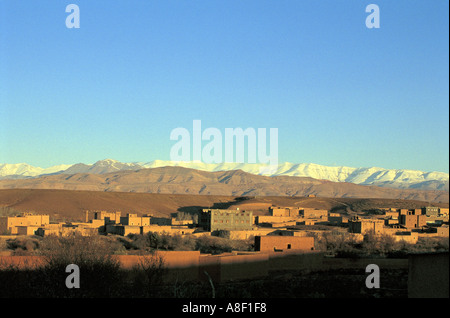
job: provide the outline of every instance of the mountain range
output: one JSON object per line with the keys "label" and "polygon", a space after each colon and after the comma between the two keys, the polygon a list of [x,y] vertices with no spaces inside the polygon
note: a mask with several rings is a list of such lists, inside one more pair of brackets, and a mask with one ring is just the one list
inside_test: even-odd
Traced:
{"label": "mountain range", "polygon": [[59,165],[48,168],[35,167],[25,163],[15,164],[0,164],[0,179],[16,179],[35,178],[50,175],[86,173],[93,174],[104,174],[128,170],[135,171],[143,169],[171,166],[178,166],[203,171],[212,172],[240,170],[252,174],[273,177],[285,176],[298,177],[306,177],[314,179],[374,186],[402,189],[437,190],[449,191],[449,174],[442,172],[427,172],[403,169],[388,169],[375,167],[357,168],[343,166],[333,167],[309,163],[296,164],[287,162],[279,165],[273,170],[268,169],[266,164],[230,163],[209,164],[200,162],[178,162],[157,160],[149,162],[124,163],[111,159],[105,159],[92,164],[79,163],[72,165]]}
{"label": "mountain range", "polygon": [[266,176],[249,173],[241,169],[233,170],[209,171],[178,166],[166,166],[150,168],[144,168],[139,164],[125,164],[111,160],[104,160],[92,165],[79,164],[71,166],[63,171],[29,177],[23,176],[0,180],[0,189],[40,189],[117,192],[204,195],[237,196],[284,196],[301,197],[312,195],[325,198],[376,198],[414,200],[433,202],[449,202],[449,192],[444,190],[408,188],[394,188],[386,186],[365,185],[347,182],[338,182],[322,179],[307,177],[284,175],[276,175]]}

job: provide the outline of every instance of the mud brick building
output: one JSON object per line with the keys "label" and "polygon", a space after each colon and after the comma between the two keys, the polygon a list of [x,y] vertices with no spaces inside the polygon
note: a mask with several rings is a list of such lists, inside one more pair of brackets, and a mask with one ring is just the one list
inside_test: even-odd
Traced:
{"label": "mud brick building", "polygon": [[284,217],[298,217],[299,215],[299,208],[293,207],[269,207],[269,212],[271,216]]}
{"label": "mud brick building", "polygon": [[253,230],[253,215],[252,211],[229,210],[223,209],[203,209],[199,216],[199,224],[204,230],[213,232],[215,231],[226,230],[230,231],[235,230]]}
{"label": "mud brick building", "polygon": [[427,225],[427,216],[425,215],[421,215],[409,214],[407,215],[400,215],[399,222],[399,224],[403,225],[407,228],[418,228]]}
{"label": "mud brick building", "polygon": [[0,217],[0,233],[5,233],[9,232],[11,234],[19,234],[19,227],[21,234],[29,235],[27,227],[31,227],[29,228],[35,230],[40,226],[49,224],[49,215],[37,215],[30,213],[23,213],[18,216],[8,217],[10,216]]}
{"label": "mud brick building", "polygon": [[85,214],[85,221],[86,223],[91,222],[92,224],[92,220],[104,220],[105,224],[110,223],[118,223],[120,222],[121,212],[119,211],[114,212],[100,211],[87,211],[86,209]]}
{"label": "mud brick building", "polygon": [[327,218],[328,216],[328,210],[317,209],[307,208],[301,208],[300,211],[300,215],[304,217],[305,218]]}
{"label": "mud brick building", "polygon": [[437,216],[439,213],[439,207],[424,207],[421,209],[421,213],[428,216]]}
{"label": "mud brick building", "polygon": [[348,225],[349,223],[349,232],[352,233],[357,233],[364,234],[370,231],[372,231],[377,234],[383,233],[384,231],[384,220],[378,219],[363,219],[356,217],[354,218],[349,220]]}

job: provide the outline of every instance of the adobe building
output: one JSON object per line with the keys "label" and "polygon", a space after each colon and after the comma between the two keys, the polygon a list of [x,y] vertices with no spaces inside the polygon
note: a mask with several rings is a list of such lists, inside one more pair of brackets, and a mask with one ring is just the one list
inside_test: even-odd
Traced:
{"label": "adobe building", "polygon": [[253,215],[252,211],[229,210],[223,209],[203,209],[199,217],[199,226],[203,228],[206,231],[214,232],[215,231],[226,230],[230,231],[237,230],[253,230]]}
{"label": "adobe building", "polygon": [[273,235],[269,236],[255,236],[255,251],[268,252],[280,251],[291,250],[298,250],[309,251],[314,250],[314,237],[296,236],[282,236]]}
{"label": "adobe building", "polygon": [[107,224],[106,227],[106,233],[111,234],[126,236],[130,234],[142,234],[142,227],[140,226],[132,226],[117,224]]}
{"label": "adobe building", "polygon": [[40,227],[36,230],[35,234],[39,236],[51,235],[60,236],[62,235],[62,223],[51,223],[53,224],[48,224]]}
{"label": "adobe building", "polygon": [[103,220],[104,222],[103,221],[104,224],[113,223],[118,223],[120,222],[121,212],[119,211],[114,212],[100,211],[93,211],[91,212],[87,210],[85,212],[85,219],[86,223],[92,222],[92,220]]}
{"label": "adobe building", "polygon": [[449,208],[439,208],[439,214],[443,216],[448,216],[449,214]]}
{"label": "adobe building", "polygon": [[305,218],[321,218],[323,219],[328,217],[328,210],[327,210],[304,208],[305,209],[300,209],[300,215],[304,217]]}
{"label": "adobe building", "polygon": [[423,214],[429,216],[438,216],[439,212],[439,207],[423,207],[421,210],[421,214]]}
{"label": "adobe building", "polygon": [[90,223],[83,223],[83,225],[87,227],[98,228],[105,225],[105,220],[101,220],[93,219],[88,222]]}
{"label": "adobe building", "polygon": [[417,232],[405,231],[398,231],[392,236],[395,240],[397,242],[404,242],[412,244],[416,244],[417,243],[419,238],[419,234]]}
{"label": "adobe building", "polygon": [[171,225],[176,226],[185,226],[194,225],[194,220],[178,220],[175,218],[171,218]]}
{"label": "adobe building", "polygon": [[166,233],[164,234],[175,235],[186,235],[194,233],[196,230],[195,228],[191,228],[187,226],[167,226],[155,225],[151,225],[149,226],[144,226],[140,227],[141,231],[140,235],[141,234],[146,234],[150,232],[153,232],[161,234]]}
{"label": "adobe building", "polygon": [[399,222],[399,224],[403,225],[407,228],[419,228],[425,226],[427,223],[427,216],[425,215],[419,215],[410,214],[406,215],[400,215]]}
{"label": "adobe building", "polygon": [[150,224],[152,225],[156,225],[165,226],[172,225],[173,218],[155,217],[151,216],[153,217],[150,217]]}
{"label": "adobe building", "polygon": [[299,215],[299,208],[293,207],[269,207],[269,212],[271,216],[282,217],[298,217]]}
{"label": "adobe building", "polygon": [[399,220],[398,217],[391,217],[384,219],[385,221],[385,225],[388,226],[397,225],[399,224]]}
{"label": "adobe building", "polygon": [[35,235],[37,230],[40,227],[36,226],[17,226],[17,234],[20,235],[27,235],[25,236]]}
{"label": "adobe building", "polygon": [[[35,231],[39,227],[50,223],[49,220],[49,215],[37,215],[30,213],[25,213],[25,212],[20,215],[12,217],[6,216],[0,218],[0,234],[6,233],[15,234],[19,234],[19,227],[33,227]],[[21,228],[20,233],[28,233],[33,230]]]}
{"label": "adobe building", "polygon": [[[82,223],[78,222],[68,223],[58,222],[60,223],[53,223],[44,225],[36,228],[34,235],[42,236],[42,237],[51,235],[60,237],[67,236],[73,234],[79,234],[83,236],[91,236],[99,234],[99,227],[95,226],[95,222],[93,223]],[[23,228],[22,231],[31,231],[31,229],[27,229]]]}
{"label": "adobe building", "polygon": [[[320,221],[322,220],[312,219],[303,219],[301,220],[297,222],[296,221],[296,225],[314,225],[322,223],[325,223]],[[326,222],[325,222],[326,224],[328,223]]]}
{"label": "adobe building", "polygon": [[389,210],[385,212],[385,216],[388,218],[398,218],[399,214],[400,216],[400,211],[396,209],[394,210],[396,211]]}
{"label": "adobe building", "polygon": [[443,225],[441,226],[436,228],[437,236],[448,237],[449,237],[449,225]]}
{"label": "adobe building", "polygon": [[409,210],[407,209],[399,209],[399,215],[407,215]]}
{"label": "adobe building", "polygon": [[150,224],[150,218],[151,217],[147,216],[138,217],[138,215],[134,213],[126,213],[128,214],[124,217],[120,217],[120,224],[121,224],[125,226],[149,226]]}
{"label": "adobe building", "polygon": [[384,232],[384,220],[378,219],[361,219],[358,217],[354,217],[348,221],[349,228],[349,232],[352,233],[357,233],[364,234],[370,231],[372,231],[377,234],[380,234]]}
{"label": "adobe building", "polygon": [[343,221],[343,218],[341,214],[337,213],[330,213],[328,217],[328,221],[330,225],[335,225],[339,226],[342,225]]}
{"label": "adobe building", "polygon": [[255,224],[263,226],[272,226],[272,224],[283,223],[293,221],[295,222],[297,219],[296,217],[276,216],[269,216],[263,215],[265,216],[255,216],[254,221]]}

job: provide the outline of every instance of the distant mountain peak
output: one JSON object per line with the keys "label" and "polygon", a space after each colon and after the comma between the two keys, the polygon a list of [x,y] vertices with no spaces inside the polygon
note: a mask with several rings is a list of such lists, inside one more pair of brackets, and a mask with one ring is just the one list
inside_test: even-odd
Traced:
{"label": "distant mountain peak", "polygon": [[[79,173],[102,174],[126,170],[138,170],[148,168],[173,167],[181,167],[210,172],[227,171],[238,171],[258,175],[262,175],[271,177],[282,176],[308,177],[313,179],[368,185],[405,189],[411,188],[417,189],[449,191],[449,174],[441,172],[426,172],[404,169],[388,169],[376,167],[357,168],[342,166],[325,166],[313,163],[302,163],[298,164],[286,162],[280,163],[274,171],[270,169],[262,169],[269,166],[263,164],[229,163],[210,164],[199,162],[176,162],[160,160],[156,160],[145,163],[123,163],[114,159],[107,158],[98,161],[93,164],[60,165],[44,169],[39,167],[34,167],[26,163],[14,164],[0,164],[0,179],[15,179],[35,177],[47,174],[74,174]],[[260,171],[270,171],[270,173],[260,173]],[[238,176],[240,172],[234,172]]]}
{"label": "distant mountain peak", "polygon": [[95,163],[94,164],[94,165],[99,164],[109,164],[118,163],[119,161],[112,159],[102,159],[104,160],[100,160]]}

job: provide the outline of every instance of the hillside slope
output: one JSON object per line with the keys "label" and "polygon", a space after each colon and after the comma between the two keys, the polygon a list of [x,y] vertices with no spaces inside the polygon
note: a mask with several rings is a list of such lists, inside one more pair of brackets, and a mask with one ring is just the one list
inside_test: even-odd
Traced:
{"label": "hillside slope", "polygon": [[440,190],[449,191],[449,174],[442,172],[428,172],[404,169],[388,169],[376,167],[357,168],[341,166],[325,166],[312,163],[303,163],[299,164],[286,162],[268,170],[268,165],[257,163],[223,163],[211,164],[199,162],[179,162],[156,160],[149,162],[122,163],[112,159],[104,159],[91,164],[80,163],[72,165],[62,165],[46,168],[34,167],[26,163],[16,164],[0,164],[0,179],[23,179],[54,174],[74,174],[78,173],[101,174],[129,170],[138,170],[148,168],[157,168],[169,166],[174,167],[181,167],[210,172],[241,170],[255,175],[309,177],[314,179],[352,183],[363,185],[374,185],[382,187],[405,189]]}
{"label": "hillside slope", "polygon": [[403,199],[436,202],[449,202],[449,192],[440,190],[396,189],[373,186],[367,186],[341,182],[334,182],[303,177],[281,176],[271,177],[251,174],[241,170],[209,172],[179,167],[161,167],[152,169],[128,170],[102,174],[89,174],[83,173],[50,175],[37,178],[10,180],[0,180],[0,189],[55,189],[118,192],[130,192],[203,195],[238,196],[306,196],[312,194],[322,197],[341,198],[370,198]]}
{"label": "hillside slope", "polygon": [[[179,211],[193,213],[202,208],[225,208],[245,210],[253,210],[255,215],[263,215],[268,213],[268,207],[273,205],[278,206],[293,206],[331,210],[358,211],[366,209],[395,207],[400,208],[419,208],[433,203],[411,200],[372,199],[338,198],[314,198],[277,196],[261,197],[246,197],[201,195],[171,194],[130,193],[116,192],[86,191],[51,190],[33,189],[12,189],[10,190],[0,190],[0,206],[16,211],[42,213],[49,214],[53,219],[60,220],[84,221],[84,210],[92,210],[121,211],[123,216],[127,213],[136,213],[141,214],[150,213],[155,216],[166,217]],[[448,204],[437,204],[437,206],[448,207]]]}

